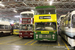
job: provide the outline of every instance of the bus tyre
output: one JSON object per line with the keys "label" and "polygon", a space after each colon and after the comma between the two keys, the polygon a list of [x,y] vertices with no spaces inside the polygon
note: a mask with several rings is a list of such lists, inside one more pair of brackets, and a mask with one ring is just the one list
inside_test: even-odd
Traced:
{"label": "bus tyre", "polygon": [[56,41],[53,42],[57,43],[57,39]]}
{"label": "bus tyre", "polygon": [[10,33],[10,35],[13,35],[13,33]]}
{"label": "bus tyre", "polygon": [[2,31],[0,34],[1,37],[4,35]]}
{"label": "bus tyre", "polygon": [[39,40],[38,42],[40,43],[42,41]]}

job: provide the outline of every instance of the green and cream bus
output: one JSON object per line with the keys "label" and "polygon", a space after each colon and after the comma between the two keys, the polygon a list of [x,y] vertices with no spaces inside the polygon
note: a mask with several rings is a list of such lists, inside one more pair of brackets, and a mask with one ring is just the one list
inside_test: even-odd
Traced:
{"label": "green and cream bus", "polygon": [[38,6],[38,8],[37,6],[35,10],[34,21],[34,40],[43,41],[57,41],[57,21],[56,10],[54,6]]}

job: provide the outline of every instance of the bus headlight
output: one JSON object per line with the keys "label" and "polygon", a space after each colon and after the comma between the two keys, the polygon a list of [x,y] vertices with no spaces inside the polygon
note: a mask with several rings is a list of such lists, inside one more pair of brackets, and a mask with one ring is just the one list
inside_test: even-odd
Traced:
{"label": "bus headlight", "polygon": [[38,37],[38,35],[35,36]]}
{"label": "bus headlight", "polygon": [[53,33],[55,33],[54,31]]}
{"label": "bus headlight", "polygon": [[52,36],[54,40],[55,35],[53,34]]}
{"label": "bus headlight", "polygon": [[36,31],[35,33],[37,33]]}
{"label": "bus headlight", "polygon": [[36,39],[38,39],[38,35],[36,35]]}

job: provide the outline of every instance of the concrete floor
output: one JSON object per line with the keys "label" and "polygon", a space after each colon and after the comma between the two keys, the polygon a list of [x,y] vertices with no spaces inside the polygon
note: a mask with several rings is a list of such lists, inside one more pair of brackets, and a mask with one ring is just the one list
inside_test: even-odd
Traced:
{"label": "concrete floor", "polygon": [[11,35],[13,36],[10,36],[0,37],[0,50],[75,50],[75,49],[70,47],[65,41],[60,38],[60,36],[58,36],[58,40],[57,43],[53,42],[44,42],[46,41],[42,42],[39,42],[35,40],[31,39],[23,39],[18,37],[20,36]]}

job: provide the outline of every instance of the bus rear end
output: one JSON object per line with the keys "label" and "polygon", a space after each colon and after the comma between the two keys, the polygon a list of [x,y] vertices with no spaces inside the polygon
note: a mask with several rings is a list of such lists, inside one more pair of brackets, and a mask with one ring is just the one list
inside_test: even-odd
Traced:
{"label": "bus rear end", "polygon": [[19,23],[14,23],[13,30],[13,34],[15,35],[19,35]]}

